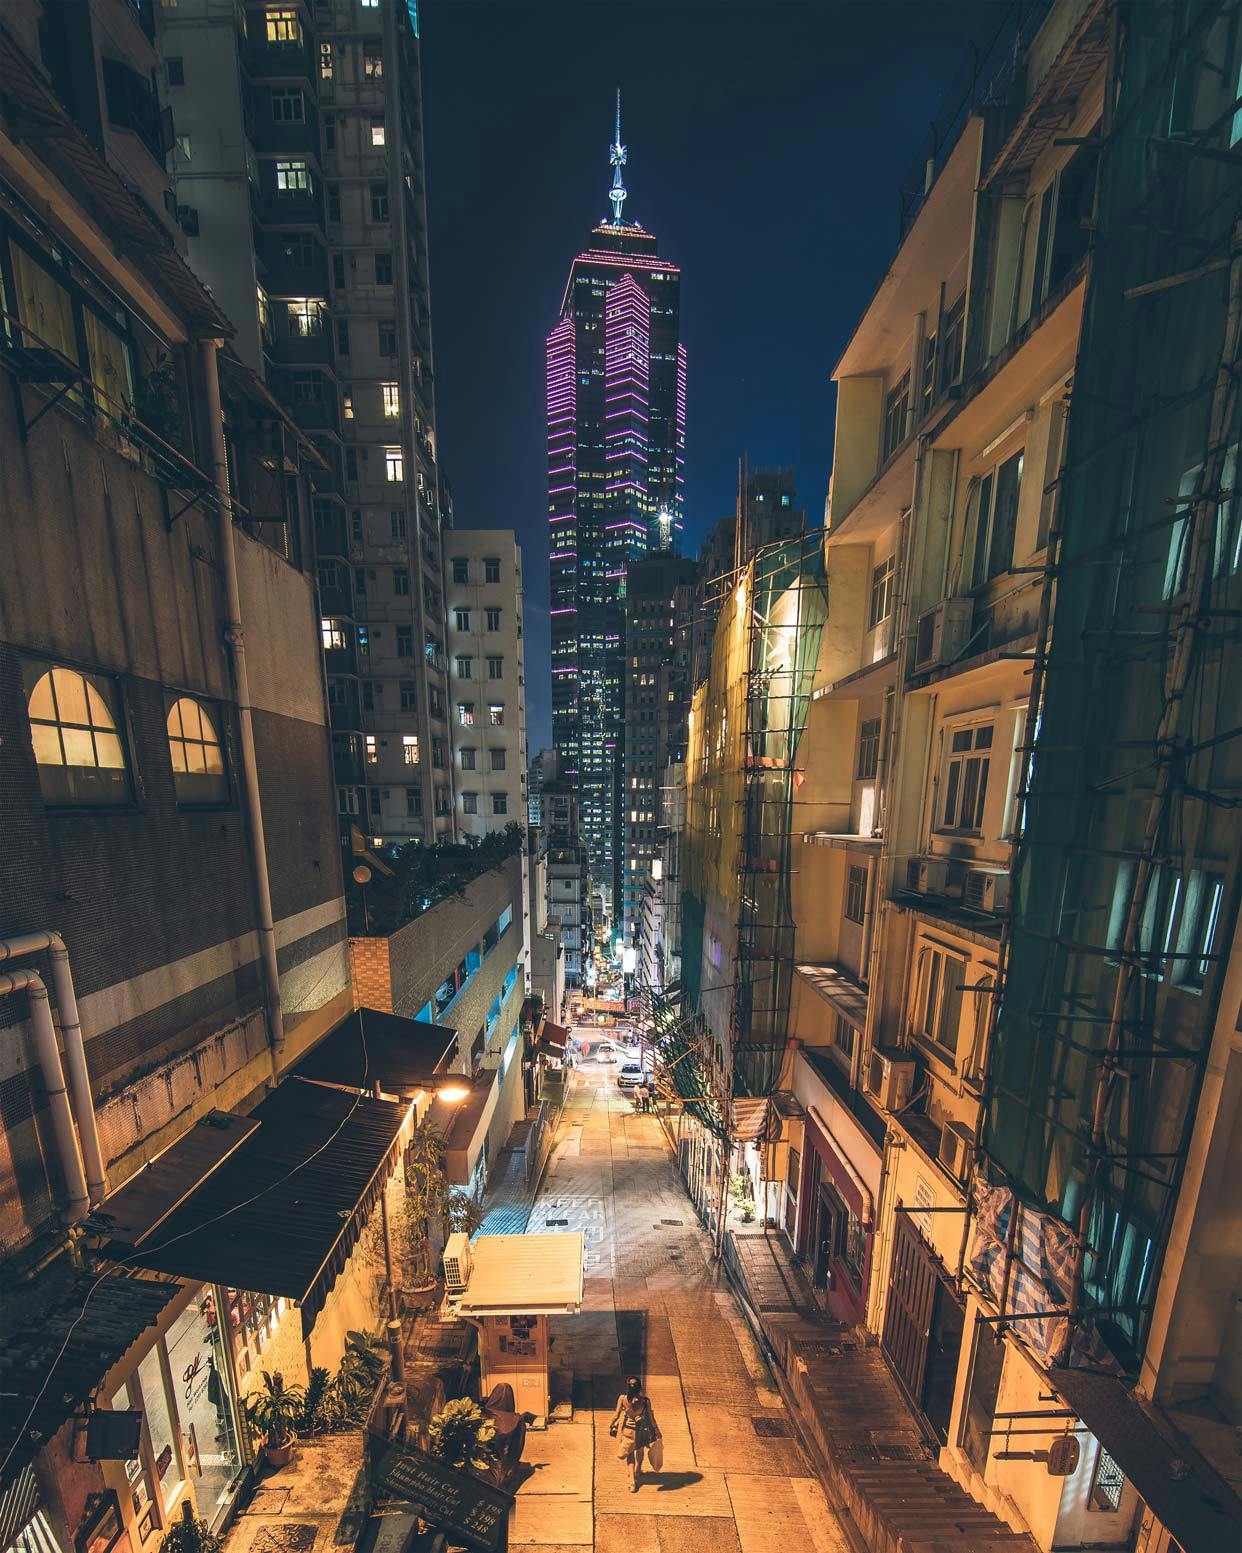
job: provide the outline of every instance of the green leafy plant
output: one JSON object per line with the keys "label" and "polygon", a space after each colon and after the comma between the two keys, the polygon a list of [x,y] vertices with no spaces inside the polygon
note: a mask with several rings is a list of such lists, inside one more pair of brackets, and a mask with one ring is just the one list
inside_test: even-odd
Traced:
{"label": "green leafy plant", "polygon": [[181,1508],[181,1517],[173,1522],[161,1540],[159,1553],[223,1553],[223,1539],[212,1533],[206,1521],[194,1518],[192,1506],[188,1500],[183,1500]]}
{"label": "green leafy plant", "polygon": [[495,1427],[476,1402],[467,1397],[448,1402],[443,1409],[431,1418],[428,1428],[430,1454],[454,1469],[486,1472],[491,1464],[491,1444],[495,1437]]}
{"label": "green leafy plant", "polygon": [[368,1333],[351,1330],[347,1335],[345,1350],[341,1359],[334,1385],[341,1400],[347,1409],[356,1410],[370,1398],[386,1369],[388,1350]]}
{"label": "green leafy plant", "polygon": [[387,936],[448,897],[463,895],[468,885],[489,871],[501,867],[508,858],[521,852],[526,844],[524,826],[511,821],[504,830],[490,833],[476,841],[440,843],[434,845],[412,842],[399,849],[393,859],[385,852],[386,866],[391,866],[391,875],[376,875],[367,886],[365,915],[358,886],[349,885],[346,900],[357,931]]}
{"label": "green leafy plant", "polygon": [[755,1205],[749,1176],[743,1172],[732,1175],[730,1190],[734,1206],[745,1223],[753,1222],[755,1214]]}
{"label": "green leafy plant", "polygon": [[248,1422],[270,1449],[279,1449],[288,1444],[294,1432],[300,1425],[305,1409],[305,1391],[299,1386],[286,1386],[282,1373],[262,1371],[263,1384],[261,1389],[245,1399],[245,1411]]}
{"label": "green leafy plant", "polygon": [[180,445],[182,430],[179,389],[175,364],[169,356],[161,354],[145,375],[140,375],[135,387],[134,408],[137,418],[165,441],[175,446]]}
{"label": "green leafy plant", "polygon": [[331,1373],[324,1367],[316,1366],[311,1369],[304,1395],[303,1412],[299,1428],[307,1432],[320,1432],[324,1429],[323,1416],[324,1404],[332,1389]]}
{"label": "green leafy plant", "polygon": [[447,1213],[447,1232],[464,1232],[469,1236],[474,1234],[482,1225],[484,1215],[482,1205],[477,1199],[467,1192],[455,1188],[449,1194]]}

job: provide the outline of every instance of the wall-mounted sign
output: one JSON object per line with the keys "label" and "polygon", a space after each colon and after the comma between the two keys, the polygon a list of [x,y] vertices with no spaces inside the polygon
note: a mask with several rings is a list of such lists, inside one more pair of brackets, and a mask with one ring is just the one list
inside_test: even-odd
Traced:
{"label": "wall-mounted sign", "polygon": [[467,1473],[457,1471],[421,1451],[403,1447],[390,1447],[379,1453],[372,1470],[372,1487],[377,1502],[409,1510],[480,1553],[500,1553],[506,1546],[507,1517],[514,1497]]}

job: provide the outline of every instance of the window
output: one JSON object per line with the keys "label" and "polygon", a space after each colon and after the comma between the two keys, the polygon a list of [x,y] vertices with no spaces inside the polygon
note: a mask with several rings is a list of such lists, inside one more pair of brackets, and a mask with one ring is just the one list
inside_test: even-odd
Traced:
{"label": "window", "polygon": [[501,793],[492,795],[492,811],[493,815],[503,815],[507,813],[507,795]]}
{"label": "window", "polygon": [[948,387],[959,379],[961,373],[965,310],[965,291],[945,311],[942,324],[943,346],[941,351],[943,384]]}
{"label": "window", "polygon": [[343,680],[335,679],[329,679],[327,686],[327,694],[329,705],[333,707],[347,707],[349,703],[348,687]]}
{"label": "window", "polygon": [[390,528],[392,540],[399,543],[407,541],[407,521],[405,512],[398,509],[390,510]]}
{"label": "window", "polygon": [[397,626],[396,632],[397,657],[402,658],[411,658],[413,654],[413,635],[411,627]]}
{"label": "window", "polygon": [[499,558],[484,558],[485,582],[491,584],[499,583],[501,579],[501,564]]}
{"label": "window", "polygon": [[967,500],[966,551],[971,555],[971,586],[978,587],[1009,569],[1012,565],[1015,522],[1020,496],[1024,451],[1019,451],[994,470],[971,483]]}
{"label": "window", "polygon": [[463,813],[473,815],[478,813],[478,794],[474,792],[463,792],[462,798],[463,806]]}
{"label": "window", "polygon": [[181,803],[217,803],[227,800],[229,792],[221,740],[211,715],[204,705],[191,697],[180,697],[173,701],[166,722],[176,796]]}
{"label": "window", "polygon": [[361,688],[363,709],[367,711],[374,711],[376,707],[377,691],[382,699],[382,682],[368,681],[363,682]]}
{"label": "window", "polygon": [[417,766],[420,761],[419,736],[407,734],[402,736],[403,762],[405,766]]}
{"label": "window", "polygon": [[379,5],[379,0],[359,0],[363,8],[377,9]]}
{"label": "window", "polygon": [[417,711],[417,686],[415,681],[401,680],[399,690],[399,703],[401,711]]}
{"label": "window", "polygon": [[470,630],[470,613],[468,609],[459,608],[454,610],[454,625],[457,630],[467,632]]}
{"label": "window", "polygon": [[282,89],[271,92],[271,116],[274,123],[303,123],[305,119],[305,105],[302,91],[295,89]]}
{"label": "window", "polygon": [[485,610],[486,628],[488,632],[498,632],[501,628],[501,610],[494,608],[489,608]]}
{"label": "window", "polygon": [[476,750],[472,747],[465,747],[460,750],[461,764],[461,769],[472,771],[476,769]]}
{"label": "window", "polygon": [[326,312],[326,305],[322,300],[311,298],[289,300],[287,305],[289,332],[294,337],[316,337],[322,333]]}
{"label": "window", "polygon": [[919,952],[917,989],[913,1017],[914,1033],[933,1043],[952,1058],[956,1053],[966,969],[966,961],[943,950],[925,945]]}
{"label": "window", "polygon": [[373,183],[370,187],[370,204],[371,222],[376,223],[386,223],[389,219],[389,199],[387,183]]}
{"label": "window", "polygon": [[184,62],[182,57],[169,57],[166,63],[168,83],[171,86],[180,86],[185,85]]}
{"label": "window", "polygon": [[856,1049],[858,1034],[857,1029],[840,1013],[835,1014],[832,1035],[832,1046],[839,1055],[847,1068],[851,1067]]}
{"label": "window", "polygon": [[305,195],[310,193],[310,170],[307,162],[278,160],[276,164],[276,187],[279,194],[287,196]]}
{"label": "window", "polygon": [[883,438],[883,456],[886,460],[906,438],[910,391],[910,373],[908,369],[886,396]]}
{"label": "window", "polygon": [[400,413],[400,399],[399,384],[394,382],[384,382],[380,384],[382,400],[383,413],[386,418],[397,418]]}
{"label": "window", "polygon": [[378,351],[381,355],[394,358],[397,354],[397,332],[395,320],[378,320],[377,325]]}
{"label": "window", "polygon": [[400,597],[408,597],[410,593],[410,576],[407,568],[394,568],[392,573],[393,589],[394,595]]}
{"label": "window", "polygon": [[327,196],[327,219],[329,223],[339,224],[341,220],[341,201],[339,187],[333,186],[328,189]]}
{"label": "window", "polygon": [[358,793],[357,789],[346,787],[338,787],[338,808],[340,813],[344,815],[358,815],[359,811]]}
{"label": "window", "polygon": [[358,449],[352,446],[345,449],[345,465],[346,479],[353,484],[358,481]]}
{"label": "window", "polygon": [[382,118],[372,118],[370,128],[371,146],[378,148],[385,147],[385,126]]}
{"label": "window", "polygon": [[377,737],[373,735],[364,735],[365,761],[368,765],[377,766],[379,762],[378,745]]}
{"label": "window", "polygon": [[844,915],[846,920],[859,924],[863,924],[865,917],[868,871],[865,866],[848,865],[845,894]]}
{"label": "window", "polygon": [[502,748],[491,748],[490,753],[491,771],[502,771],[506,769],[506,750]]}
{"label": "window", "polygon": [[301,40],[301,30],[300,23],[296,10],[291,9],[269,10],[266,14],[266,38],[269,43],[284,44],[298,44]]}
{"label": "window", "polygon": [[471,679],[473,675],[473,655],[457,655],[455,659],[455,670],[458,676],[463,679]]}
{"label": "window", "polygon": [[971,727],[946,730],[948,741],[940,793],[941,805],[938,830],[978,833],[982,831],[994,726],[985,724]]}
{"label": "window", "polygon": [[291,267],[305,269],[312,265],[314,253],[313,241],[309,233],[291,233],[284,238],[281,245],[284,258]]}
{"label": "window", "polygon": [[363,58],[365,79],[372,80],[381,80],[383,75],[383,60],[382,51],[376,46],[364,46]]}
{"label": "window", "polygon": [[336,324],[336,343],[338,352],[343,356],[348,356],[350,352],[350,339],[349,324],[347,320],[338,320]]}
{"label": "window", "polygon": [[402,483],[404,478],[403,452],[400,447],[387,447],[385,451],[385,468],[387,481],[391,483]]}
{"label": "window", "polygon": [[858,762],[856,775],[858,780],[872,780],[877,776],[881,726],[881,718],[863,720],[860,726]]}
{"label": "window", "polygon": [[1060,479],[1067,414],[1067,407],[1064,401],[1058,401],[1051,406],[1048,439],[1048,448],[1045,469],[1045,483],[1042,495],[1037,530],[1036,551],[1046,548],[1050,534],[1054,504],[1057,498],[1057,483]]}
{"label": "window", "polygon": [[342,413],[344,419],[351,419],[355,418],[352,389],[350,389],[342,392]]}
{"label": "window", "polygon": [[331,80],[333,76],[333,51],[331,42],[321,42],[319,51],[320,57],[320,75],[322,80]]}
{"label": "window", "polygon": [[937,336],[933,333],[925,338],[924,342],[920,381],[920,417],[925,415],[930,409],[935,398],[937,351]]}
{"label": "window", "polygon": [[407,817],[419,817],[422,813],[422,798],[421,791],[416,788],[405,788]]}
{"label": "window", "polygon": [[468,559],[460,557],[452,559],[451,565],[454,583],[464,584],[469,581],[468,570]]}
{"label": "window", "polygon": [[499,680],[503,678],[504,666],[503,656],[489,656],[487,660],[488,670],[488,678],[492,680]]}
{"label": "window", "polygon": [[[324,115],[323,123],[324,141],[325,149],[330,151],[336,149],[336,122],[335,115]],[[335,260],[340,260],[339,266],[334,260],[334,270],[338,270],[343,277],[343,261],[338,255]],[[338,284],[343,285],[344,281],[342,277]]]}
{"label": "window", "polygon": [[472,727],[475,723],[475,704],[471,702],[459,702],[457,708],[459,726]]}
{"label": "window", "polygon": [[1122,1494],[1127,1480],[1118,1465],[1101,1444],[1098,1449],[1088,1497],[1089,1510],[1116,1513],[1120,1508]]}
{"label": "window", "polygon": [[391,253],[383,252],[377,252],[374,256],[374,274],[376,285],[393,285],[393,263]]}
{"label": "window", "polygon": [[342,650],[346,648],[348,644],[344,627],[339,621],[332,619],[322,619],[321,624],[321,636],[322,646],[325,651]]}
{"label": "window", "polygon": [[126,803],[131,799],[125,754],[118,728],[117,700],[114,685],[102,676],[86,675],[67,668],[26,665],[26,679],[29,686],[28,713],[41,790],[45,800],[54,803]]}
{"label": "window", "polygon": [[503,726],[504,722],[504,705],[494,703],[489,705],[489,724],[493,726]]}
{"label": "window", "polygon": [[895,576],[895,555],[891,555],[873,569],[871,584],[869,622],[869,628],[873,628],[892,614]]}

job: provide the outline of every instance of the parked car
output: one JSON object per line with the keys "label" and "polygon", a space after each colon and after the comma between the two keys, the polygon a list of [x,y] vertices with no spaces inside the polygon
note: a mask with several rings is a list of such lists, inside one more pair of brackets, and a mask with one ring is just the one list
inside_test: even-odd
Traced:
{"label": "parked car", "polygon": [[630,1090],[635,1089],[651,1078],[651,1074],[638,1061],[631,1061],[625,1063],[621,1068],[617,1078],[618,1087],[623,1090]]}

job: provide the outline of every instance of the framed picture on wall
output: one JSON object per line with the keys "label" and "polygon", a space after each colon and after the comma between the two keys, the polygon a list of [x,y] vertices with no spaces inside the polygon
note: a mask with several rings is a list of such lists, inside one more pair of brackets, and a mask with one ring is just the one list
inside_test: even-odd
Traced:
{"label": "framed picture on wall", "polygon": [[75,1539],[75,1553],[110,1553],[123,1536],[123,1526],[116,1491],[108,1490],[94,1495],[88,1500],[82,1523]]}

